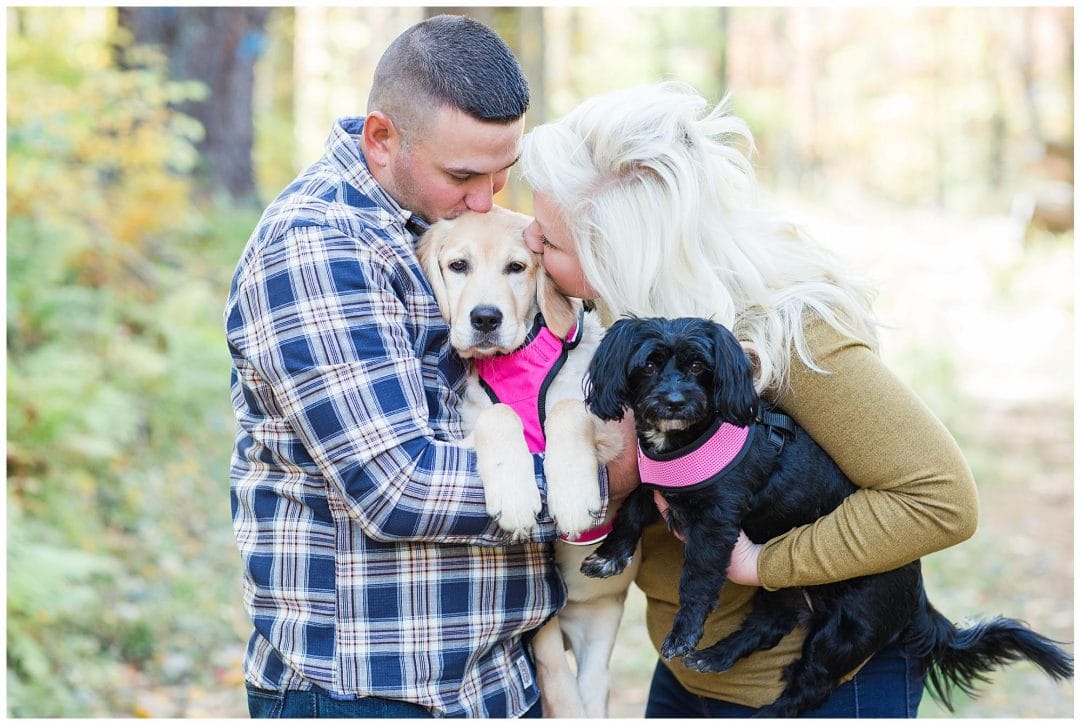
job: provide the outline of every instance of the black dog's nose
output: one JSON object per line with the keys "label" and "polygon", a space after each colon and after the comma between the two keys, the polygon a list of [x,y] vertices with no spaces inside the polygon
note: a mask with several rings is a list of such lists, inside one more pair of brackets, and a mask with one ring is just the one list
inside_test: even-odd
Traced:
{"label": "black dog's nose", "polygon": [[490,333],[497,329],[502,322],[503,316],[500,310],[493,306],[478,306],[471,311],[470,316],[471,325],[476,330],[480,332]]}
{"label": "black dog's nose", "polygon": [[687,400],[684,394],[679,391],[671,391],[664,394],[663,401],[669,410],[677,412],[683,409],[687,404]]}

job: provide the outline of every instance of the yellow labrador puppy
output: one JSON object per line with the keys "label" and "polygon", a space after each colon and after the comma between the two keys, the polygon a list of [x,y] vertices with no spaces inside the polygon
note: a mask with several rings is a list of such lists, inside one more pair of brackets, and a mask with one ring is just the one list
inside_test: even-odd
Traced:
{"label": "yellow labrador puppy", "polygon": [[[635,575],[637,559],[621,576],[591,580],[580,573],[580,564],[597,546],[573,544],[569,541],[591,527],[601,502],[597,468],[619,454],[623,444],[616,425],[599,421],[584,407],[582,380],[603,332],[595,314],[583,314],[581,301],[561,295],[544,272],[539,256],[527,249],[522,236],[530,218],[498,207],[486,214],[470,213],[434,224],[420,242],[418,254],[443,315],[450,325],[450,342],[460,356],[468,361],[470,373],[461,413],[469,443],[476,451],[489,514],[506,530],[520,537],[533,527],[542,506],[533,468],[528,428],[511,404],[493,402],[487,391],[494,389],[480,378],[499,358],[532,349],[543,333],[552,347],[565,349],[565,358],[538,398],[546,444],[544,467],[548,488],[548,511],[566,538],[555,543],[555,558],[568,592],[568,605],[534,636],[532,645],[546,717],[606,717],[609,684],[608,665],[629,584]],[[577,662],[576,679],[567,664],[564,643],[568,643]],[[538,313],[549,331],[539,328]]]}

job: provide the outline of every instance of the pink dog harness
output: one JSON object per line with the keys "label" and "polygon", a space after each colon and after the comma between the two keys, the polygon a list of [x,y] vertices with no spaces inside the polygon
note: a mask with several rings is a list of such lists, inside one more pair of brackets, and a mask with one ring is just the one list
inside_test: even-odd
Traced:
{"label": "pink dog harness", "polygon": [[697,489],[717,482],[730,470],[739,464],[749,449],[753,439],[753,428],[738,426],[718,421],[695,442],[666,454],[650,457],[638,445],[638,466],[642,485],[661,491],[683,491]]}
{"label": "pink dog harness", "polygon": [[569,333],[566,340],[561,340],[545,325],[541,316],[537,315],[533,325],[523,344],[511,353],[476,359],[476,368],[482,385],[492,401],[509,405],[522,421],[525,436],[530,452],[539,453],[545,451],[546,443],[543,428],[546,412],[544,404],[546,390],[567,359],[568,354],[580,341],[584,320],[582,311],[576,326]]}
{"label": "pink dog harness", "polygon": [[[546,451],[546,440],[543,427],[546,416],[545,398],[548,387],[567,359],[569,352],[580,342],[584,327],[583,310],[576,325],[564,340],[559,339],[544,323],[542,317],[538,314],[524,343],[512,353],[476,359],[476,368],[482,385],[492,402],[508,404],[522,421],[525,439],[531,454]],[[573,537],[559,537],[569,543],[585,545],[600,542],[611,530],[611,524],[606,524]]]}

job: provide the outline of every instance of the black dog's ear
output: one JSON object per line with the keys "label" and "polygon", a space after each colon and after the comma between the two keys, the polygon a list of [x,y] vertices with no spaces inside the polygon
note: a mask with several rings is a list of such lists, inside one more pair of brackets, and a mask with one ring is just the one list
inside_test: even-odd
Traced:
{"label": "black dog's ear", "polygon": [[758,397],[754,388],[752,366],[749,358],[735,336],[725,326],[714,323],[712,336],[714,349],[713,382],[714,405],[719,417],[725,422],[741,426],[748,426],[754,422]]}
{"label": "black dog's ear", "polygon": [[585,400],[590,412],[604,420],[622,420],[625,408],[631,405],[629,383],[629,367],[631,358],[638,346],[635,342],[642,321],[636,318],[625,318],[617,321],[607,330],[589,365]]}

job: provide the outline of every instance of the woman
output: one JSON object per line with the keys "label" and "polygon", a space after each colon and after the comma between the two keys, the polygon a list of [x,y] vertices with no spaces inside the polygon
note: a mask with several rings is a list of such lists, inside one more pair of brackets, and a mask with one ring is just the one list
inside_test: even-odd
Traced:
{"label": "woman", "polygon": [[[749,153],[754,146],[747,125],[682,84],[664,83],[593,97],[559,121],[537,127],[525,139],[520,164],[534,194],[535,220],[525,234],[530,248],[543,254],[545,268],[566,293],[595,300],[609,321],[623,315],[712,318],[733,330],[755,363],[757,389],[800,423],[860,488],[833,513],[758,546],[741,537],[720,602],[707,624],[702,647],[738,628],[755,589],[808,586],[886,571],[969,538],[975,530],[978,504],[971,472],[951,435],[909,388],[886,368],[877,355],[871,289],[843,271],[837,260],[790,225],[757,207],[753,169],[738,144]],[[674,661],[656,663],[646,717],[745,716],[780,695],[782,668],[798,656],[803,634],[799,628],[772,650],[755,653],[724,673],[697,673]],[[814,715],[837,717],[915,717],[923,686],[921,671],[894,643],[864,664]],[[657,649],[670,628],[677,608],[683,545],[660,523],[646,530],[638,584],[647,596],[647,626]]]}

